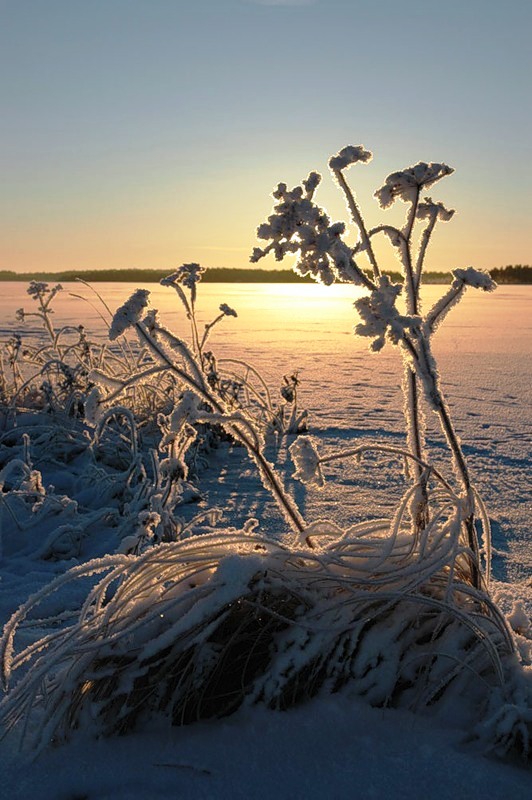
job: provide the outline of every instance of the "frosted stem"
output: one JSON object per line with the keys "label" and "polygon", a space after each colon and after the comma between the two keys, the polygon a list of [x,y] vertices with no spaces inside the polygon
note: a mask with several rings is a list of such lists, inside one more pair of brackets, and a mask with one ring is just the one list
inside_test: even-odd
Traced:
{"label": "frosted stem", "polygon": [[393,454],[413,461],[422,467],[428,472],[433,474],[451,494],[454,494],[452,488],[439,471],[432,465],[425,461],[419,459],[411,452],[406,449],[392,446],[373,443],[374,444],[362,445],[352,449],[348,449],[326,456],[321,456],[318,463],[323,464],[350,457],[357,457],[367,452],[379,452]]}
{"label": "frosted stem", "polygon": [[450,417],[433,363],[428,341],[424,338],[420,338],[420,345],[417,364],[421,374],[425,378],[434,409],[437,414],[451,452],[457,473],[462,484],[465,498],[467,503],[467,515],[464,521],[466,532],[467,543],[473,555],[471,566],[471,577],[474,588],[480,588],[481,583],[478,565],[480,561],[479,545],[474,523],[474,497],[468,467]]}
{"label": "frosted stem", "polygon": [[[419,460],[424,460],[424,428],[420,408],[420,401],[416,373],[412,366],[407,365],[404,385],[407,440],[409,448]],[[419,288],[416,284],[412,263],[411,240],[419,199],[419,188],[408,214],[406,224],[403,233],[405,245],[402,249],[405,278],[407,314],[412,315],[417,315],[419,310]],[[420,492],[412,511],[414,523],[419,530],[425,527],[428,521],[428,502],[427,481],[419,465],[415,465],[415,479],[420,485]]]}
{"label": "frosted stem", "polygon": [[420,492],[412,515],[416,526],[420,530],[424,528],[428,521],[428,501],[427,482],[420,464],[424,459],[424,435],[417,378],[416,373],[407,365],[405,377],[405,410],[407,417],[407,441],[408,449],[412,451],[419,463],[414,464],[415,481],[420,483]]}
{"label": "frosted stem", "polygon": [[204,332],[201,341],[199,345],[200,349],[200,354],[201,354],[209,336],[212,329],[218,322],[222,320],[225,315],[224,313],[220,313],[211,323],[206,324]]}
{"label": "frosted stem", "polygon": [[447,293],[436,303],[427,315],[425,322],[428,332],[432,333],[450,310],[460,299],[465,291],[466,285],[464,281],[457,282],[455,281],[451,286]]}
{"label": "frosted stem", "polygon": [[367,251],[369,259],[373,269],[374,278],[378,278],[381,273],[375,257],[370,238],[367,232],[360,210],[353,194],[341,170],[334,169],[333,173],[345,195],[348,206],[353,220],[359,229],[361,237]]}
{"label": "frosted stem", "polygon": [[424,260],[428,245],[438,217],[434,214],[423,232],[415,268],[414,279],[416,291],[419,291]]}

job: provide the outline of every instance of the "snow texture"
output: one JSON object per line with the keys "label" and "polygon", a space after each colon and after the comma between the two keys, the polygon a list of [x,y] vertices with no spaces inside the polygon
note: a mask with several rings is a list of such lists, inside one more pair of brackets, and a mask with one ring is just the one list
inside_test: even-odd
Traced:
{"label": "snow texture", "polygon": [[[530,770],[483,757],[476,746],[463,740],[460,703],[453,703],[439,721],[400,710],[376,709],[343,694],[318,699],[285,713],[246,708],[229,719],[175,729],[146,731],[111,740],[93,741],[80,730],[71,743],[46,750],[32,763],[16,749],[16,737],[8,735],[2,743],[2,784],[6,797],[39,800],[85,797],[95,800],[179,796],[190,798],[346,798],[361,786],[365,797],[453,800],[460,797],[524,800],[530,796]],[[436,332],[434,347],[448,387],[458,430],[478,487],[487,503],[494,531],[494,594],[515,632],[523,659],[530,659],[530,623],[532,608],[530,541],[530,362],[527,358],[530,338],[530,289],[523,287],[500,287],[488,310],[478,292],[469,294],[453,312],[453,324]],[[339,445],[374,441],[404,445],[398,382],[399,356],[392,348],[379,354],[379,364],[351,334],[356,287],[332,286],[326,298],[318,286],[278,287],[225,286],[223,292],[239,310],[238,331],[213,334],[213,345],[227,357],[246,357],[280,385],[281,375],[297,369],[301,380],[298,390],[310,412],[313,439],[324,456]],[[3,620],[53,578],[96,557],[105,565],[107,554],[136,547],[157,525],[156,512],[138,512],[131,464],[110,482],[91,464],[84,436],[69,441],[66,431],[51,430],[47,416],[26,415],[18,431],[2,433],[0,453],[17,448],[21,470],[1,473],[13,499],[0,504],[3,548],[0,589],[0,609]],[[292,480],[293,464],[285,448],[280,449],[277,466],[311,518],[331,521],[313,528],[320,539],[364,520],[387,516],[406,488],[395,457],[380,453],[363,464],[332,462],[323,468],[327,491]],[[199,509],[220,508],[231,525],[252,527],[251,517],[260,518],[262,532],[275,533],[284,524],[242,450],[224,444],[212,456],[202,478],[204,489]],[[42,615],[64,614],[65,622],[85,591],[69,582],[60,598],[48,597]],[[15,284],[9,293],[10,313],[3,309],[4,335],[22,330],[13,310],[24,305],[23,286]],[[60,302],[65,292],[55,299],[56,316],[69,324],[83,316],[99,337],[97,316]],[[157,287],[149,287],[162,316],[185,336],[187,320],[178,318]],[[484,723],[502,733],[516,723],[517,707],[501,707]],[[215,316],[221,287],[206,284],[203,298],[207,320]],[[196,414],[196,405],[185,394],[180,414],[168,424],[177,430]],[[427,437],[438,464],[444,449],[442,435],[429,417]],[[490,289],[482,275],[460,269],[454,278],[482,289]],[[129,289],[109,286],[102,289],[112,307],[119,305]],[[233,576],[238,562],[228,559],[220,565],[218,579],[225,582]],[[139,522],[138,529],[120,527],[125,502]],[[146,294],[122,315],[129,323],[143,311]],[[440,288],[427,287],[424,301],[435,307]],[[198,512],[197,505],[182,505],[183,524]],[[23,433],[29,434],[32,467],[24,455]],[[316,459],[310,448],[302,462],[305,472]],[[23,323],[38,337],[40,328],[30,320]],[[30,628],[22,628],[20,636],[30,646]]]}

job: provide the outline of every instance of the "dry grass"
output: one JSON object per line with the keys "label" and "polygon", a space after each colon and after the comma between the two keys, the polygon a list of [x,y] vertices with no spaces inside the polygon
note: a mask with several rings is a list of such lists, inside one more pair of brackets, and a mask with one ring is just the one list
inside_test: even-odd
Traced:
{"label": "dry grass", "polygon": [[[123,733],[160,714],[177,725],[231,714],[243,704],[263,703],[282,710],[323,691],[335,692],[345,687],[376,705],[419,707],[443,704],[458,694],[461,704],[487,708],[494,691],[507,695],[515,657],[511,632],[487,594],[467,583],[467,554],[452,544],[455,517],[449,508],[426,533],[415,537],[400,525],[377,521],[356,526],[340,539],[324,537],[321,547],[298,550],[259,535],[230,530],[221,535],[210,534],[153,548],[141,556],[112,556],[74,568],[34,596],[8,621],[2,641],[2,666],[5,685],[11,685],[1,707],[2,720],[8,728],[24,720],[20,735],[38,746],[68,737],[82,723],[100,734]],[[71,622],[58,628],[58,618],[30,622],[39,603],[89,574],[98,579]],[[22,626],[36,628],[41,634],[28,646],[14,649],[15,635]],[[525,735],[513,737],[524,746]]]}

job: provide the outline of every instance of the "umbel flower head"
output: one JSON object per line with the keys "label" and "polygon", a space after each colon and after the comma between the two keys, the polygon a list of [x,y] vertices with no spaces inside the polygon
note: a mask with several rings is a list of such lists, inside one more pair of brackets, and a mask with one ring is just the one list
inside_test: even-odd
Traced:
{"label": "umbel flower head", "polygon": [[442,178],[453,173],[454,169],[443,163],[432,163],[419,162],[419,163],[402,171],[394,172],[387,177],[383,186],[374,193],[382,209],[389,207],[398,198],[406,202],[412,201],[422,188],[426,188]]}
{"label": "umbel flower head", "polygon": [[221,305],[220,303],[219,310],[226,316],[232,316],[236,318],[238,316],[236,311],[226,303],[222,303]]}
{"label": "umbel flower head", "polygon": [[345,223],[332,223],[325,211],[313,202],[312,196],[321,176],[312,172],[302,185],[289,190],[285,183],[280,183],[272,196],[278,201],[267,221],[257,228],[258,239],[270,240],[266,248],[254,248],[250,261],[255,263],[272,251],[277,261],[281,261],[287,253],[297,253],[299,257],[294,269],[301,275],[309,274],[318,281],[330,286],[337,279],[359,283],[352,256],[353,251],[341,238],[345,230]]}
{"label": "umbel flower head", "polygon": [[171,286],[177,283],[185,285],[188,289],[192,289],[201,279],[202,275],[205,271],[205,268],[200,266],[198,263],[193,262],[191,263],[183,264],[173,273],[160,280],[160,284],[164,286]]}
{"label": "umbel flower head", "polygon": [[421,220],[438,220],[442,222],[449,222],[455,213],[455,209],[448,209],[440,202],[435,202],[429,197],[425,197],[423,202],[420,202],[417,208],[416,217]]}
{"label": "umbel flower head", "polygon": [[492,291],[496,289],[497,285],[495,281],[491,277],[487,271],[482,270],[478,270],[472,267],[451,270],[456,281],[459,281],[474,288],[478,288],[484,291]]}
{"label": "umbel flower head", "polygon": [[370,151],[366,150],[363,145],[348,145],[340,150],[336,155],[331,157],[329,161],[329,167],[334,171],[338,171],[358,162],[367,163],[372,159],[373,155]]}

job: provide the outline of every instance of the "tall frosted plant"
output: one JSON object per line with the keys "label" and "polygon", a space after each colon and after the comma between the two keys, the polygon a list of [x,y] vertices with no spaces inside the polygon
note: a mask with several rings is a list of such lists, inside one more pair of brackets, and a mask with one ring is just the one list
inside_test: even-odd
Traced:
{"label": "tall frosted plant", "polygon": [[[352,247],[344,240],[345,226],[343,222],[332,223],[325,211],[314,202],[314,194],[321,180],[319,173],[312,172],[302,184],[290,190],[281,182],[273,193],[276,203],[267,221],[258,227],[257,236],[268,243],[262,248],[255,248],[250,260],[255,263],[271,252],[279,262],[288,254],[296,254],[295,271],[328,285],[335,281],[348,282],[364,287],[368,292],[354,303],[361,320],[354,329],[357,334],[371,339],[370,350],[380,351],[387,340],[401,349],[404,362],[403,392],[408,451],[412,456],[415,487],[410,512],[414,529],[419,532],[430,522],[430,514],[424,417],[421,406],[422,397],[438,418],[450,450],[454,468],[460,482],[464,534],[469,553],[471,580],[476,587],[480,586],[480,551],[475,526],[475,495],[466,461],[453,425],[441,386],[431,344],[433,333],[449,311],[460,299],[469,285],[489,292],[496,287],[488,273],[470,268],[454,270],[452,285],[428,313],[422,314],[420,295],[421,280],[427,251],[437,222],[448,222],[455,212],[429,197],[422,197],[424,191],[454,171],[444,163],[420,163],[389,175],[375,194],[382,209],[387,209],[400,199],[407,206],[403,227],[383,224],[368,230],[354,193],[345,176],[346,170],[354,164],[370,162],[373,154],[361,145],[345,147],[329,160],[329,167],[345,198],[350,215],[359,232],[358,242]],[[394,283],[380,268],[373,244],[376,235],[385,235],[394,247],[403,272],[404,284]],[[358,261],[363,255],[369,263],[369,269],[363,269]],[[397,308],[397,301],[402,294],[404,298],[404,313]],[[415,235],[420,225],[422,229],[419,236]]]}

